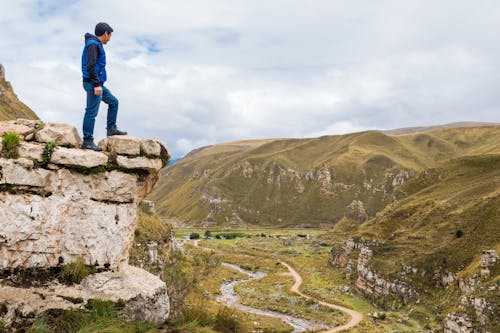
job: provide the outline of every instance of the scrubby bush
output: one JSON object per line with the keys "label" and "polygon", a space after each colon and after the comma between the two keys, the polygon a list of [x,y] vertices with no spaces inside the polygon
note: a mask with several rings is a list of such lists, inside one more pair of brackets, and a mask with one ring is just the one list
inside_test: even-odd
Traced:
{"label": "scrubby bush", "polygon": [[189,237],[191,239],[199,239],[200,237],[199,233],[191,233]]}
{"label": "scrubby bush", "polygon": [[6,158],[8,158],[15,159],[19,157],[18,149],[20,142],[21,139],[18,133],[11,132],[3,135],[2,140],[2,155]]}
{"label": "scrubby bush", "polygon": [[49,164],[53,153],[57,147],[57,143],[55,142],[46,142],[44,148],[42,155],[42,161],[41,163],[43,167],[47,167],[48,163]]}
{"label": "scrubby bush", "polygon": [[79,257],[76,261],[67,264],[63,266],[59,275],[60,280],[69,283],[79,283],[92,272],[90,268],[85,265],[83,258]]}

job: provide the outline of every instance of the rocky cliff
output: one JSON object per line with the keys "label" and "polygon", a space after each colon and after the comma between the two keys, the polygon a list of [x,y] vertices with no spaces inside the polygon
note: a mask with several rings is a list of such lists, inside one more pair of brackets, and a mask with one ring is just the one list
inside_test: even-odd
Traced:
{"label": "rocky cliff", "polygon": [[[75,128],[67,125],[20,119],[0,123],[1,146],[0,167],[0,310],[4,321],[12,323],[22,317],[30,317],[39,312],[54,308],[84,307],[87,299],[100,298],[114,301],[123,300],[127,303],[125,312],[131,318],[159,323],[166,321],[169,311],[169,302],[165,284],[155,276],[140,269],[128,265],[129,250],[132,246],[137,220],[139,203],[150,192],[158,177],[158,172],[168,161],[168,152],[164,144],[154,139],[143,140],[128,136],[110,137],[99,142],[105,151],[100,152],[78,149],[82,142]],[[67,285],[50,277],[66,267],[80,262],[93,273],[79,283]]]}
{"label": "rocky cliff", "polygon": [[5,120],[13,120],[19,118],[38,119],[37,115],[26,105],[19,100],[17,96],[14,92],[12,86],[10,82],[6,80],[5,70],[4,66],[0,63],[0,121]]}

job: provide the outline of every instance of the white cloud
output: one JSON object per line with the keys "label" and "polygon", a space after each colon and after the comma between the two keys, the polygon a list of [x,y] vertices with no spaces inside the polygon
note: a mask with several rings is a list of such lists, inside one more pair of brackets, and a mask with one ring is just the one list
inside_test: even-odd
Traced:
{"label": "white cloud", "polygon": [[[418,1],[388,1],[274,0],[249,2],[241,0],[187,1],[131,1],[13,1],[0,0],[0,16],[2,52],[0,58],[19,97],[30,106],[45,120],[73,123],[80,130],[85,100],[79,71],[84,32],[91,31],[97,21],[108,21],[116,32],[107,47],[109,81],[107,85],[120,101],[119,126],[138,136],[156,136],[167,142],[175,157],[199,146],[231,140],[276,137],[301,137],[342,133],[370,129],[383,129],[467,120],[500,121],[500,98],[496,90],[500,83],[500,46],[494,42],[500,30],[500,3],[492,0],[476,4],[468,1],[443,0],[430,3]],[[96,124],[96,138],[104,135],[106,108],[102,105]]]}

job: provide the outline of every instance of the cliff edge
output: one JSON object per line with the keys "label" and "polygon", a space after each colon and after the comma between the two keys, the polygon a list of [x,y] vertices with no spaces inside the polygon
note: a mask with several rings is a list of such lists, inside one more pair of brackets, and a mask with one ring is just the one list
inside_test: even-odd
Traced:
{"label": "cliff edge", "polygon": [[[140,139],[129,136],[108,137],[100,142],[104,152],[97,152],[79,149],[81,140],[75,128],[69,125],[52,123],[45,124],[38,120],[19,119],[0,123],[0,264],[0,319],[11,324],[49,309],[83,308],[89,299],[98,298],[115,302],[125,301],[125,315],[131,319],[161,323],[169,317],[169,302],[166,285],[157,277],[141,269],[128,265],[128,254],[133,242],[138,216],[138,205],[151,190],[158,178],[158,172],[168,162],[169,156],[166,146],[157,139]],[[78,283],[61,281],[59,272],[66,266],[78,263],[93,272]]]}

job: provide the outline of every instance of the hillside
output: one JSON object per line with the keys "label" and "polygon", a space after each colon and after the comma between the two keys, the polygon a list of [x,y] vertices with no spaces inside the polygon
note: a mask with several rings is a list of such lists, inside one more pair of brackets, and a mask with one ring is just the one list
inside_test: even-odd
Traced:
{"label": "hillside", "polygon": [[209,146],[194,151],[179,162],[163,171],[163,176],[149,198],[156,202],[159,213],[173,220],[193,225],[217,226],[331,226],[342,218],[347,207],[356,200],[361,201],[361,211],[372,217],[400,194],[399,187],[425,168],[434,166],[437,162],[469,155],[500,153],[500,125],[487,126],[442,129],[399,135],[391,135],[376,131],[372,131],[307,139],[281,139],[245,141]]}
{"label": "hillside", "polygon": [[13,120],[18,118],[33,119],[38,119],[37,115],[27,106],[19,100],[13,90],[12,86],[10,82],[6,81],[5,75],[5,71],[4,67],[0,63],[0,121],[9,120]]}
{"label": "hillside", "polygon": [[[450,325],[463,321],[496,332],[500,329],[498,323],[500,268],[496,259],[500,249],[500,153],[464,157],[439,163],[433,168],[424,171],[401,187],[405,197],[397,202],[389,205],[375,217],[353,229],[345,219],[333,229],[336,234],[343,234],[348,229],[352,229],[345,235],[352,238],[341,248],[336,246],[332,252],[331,263],[337,266],[344,267],[358,263],[354,274],[350,268],[350,276],[358,289],[369,295],[374,302],[389,308],[395,304],[394,296],[425,305]],[[402,287],[391,289],[377,288],[392,283]]]}

